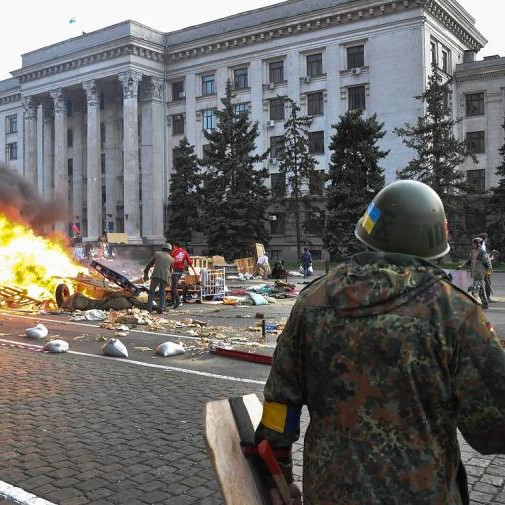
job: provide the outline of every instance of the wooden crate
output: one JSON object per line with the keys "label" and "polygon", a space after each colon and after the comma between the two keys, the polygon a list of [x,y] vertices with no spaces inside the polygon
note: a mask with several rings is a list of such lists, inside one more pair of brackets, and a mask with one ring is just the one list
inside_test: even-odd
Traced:
{"label": "wooden crate", "polygon": [[200,256],[193,256],[192,259],[194,268],[199,268],[212,269],[213,267],[213,262],[212,257]]}
{"label": "wooden crate", "polygon": [[238,272],[243,274],[248,273],[252,274],[254,272],[255,266],[256,263],[254,258],[240,258],[242,259],[238,259],[234,260]]}

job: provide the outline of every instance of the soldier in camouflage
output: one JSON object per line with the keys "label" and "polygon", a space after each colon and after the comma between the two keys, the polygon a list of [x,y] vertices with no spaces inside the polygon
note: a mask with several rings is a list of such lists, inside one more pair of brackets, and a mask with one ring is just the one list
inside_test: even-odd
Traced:
{"label": "soldier in camouflage", "polygon": [[[461,461],[457,437],[457,428],[473,448],[484,454],[505,452],[505,355],[491,326],[475,299],[451,284],[445,272],[429,261],[448,253],[446,214],[437,194],[426,185],[414,181],[400,181],[383,188],[356,226],[356,236],[373,251],[357,254],[326,276],[315,281],[302,292],[278,341],[270,374],[265,389],[263,417],[256,434],[257,440],[266,439],[277,449],[289,449],[300,436],[299,418],[302,406],[307,405],[311,417],[304,443],[303,501],[305,505],[458,505],[469,503],[466,473]],[[290,456],[280,460],[293,497],[292,505],[301,503],[301,494],[293,480]],[[277,493],[272,491],[274,505],[282,503]]]}

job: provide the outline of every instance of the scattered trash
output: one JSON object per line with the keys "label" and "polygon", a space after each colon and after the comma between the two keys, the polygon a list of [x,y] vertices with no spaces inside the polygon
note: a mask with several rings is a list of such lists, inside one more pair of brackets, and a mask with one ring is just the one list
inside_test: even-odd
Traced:
{"label": "scattered trash", "polygon": [[264,319],[265,317],[264,313],[258,312],[255,314],[255,318],[258,319]]}
{"label": "scattered trash", "polygon": [[35,327],[26,329],[26,335],[28,338],[35,339],[44,339],[48,334],[48,330],[43,324],[39,323]]}
{"label": "scattered trash", "polygon": [[108,313],[102,310],[95,309],[91,309],[84,312],[85,319],[89,321],[99,321],[104,320],[108,317]]}
{"label": "scattered trash", "polygon": [[116,337],[124,337],[128,336],[129,333],[125,331],[117,331],[115,334]]}
{"label": "scattered trash", "polygon": [[277,323],[266,323],[265,326],[265,331],[269,333],[273,333],[273,332],[277,331],[277,330],[279,326]]}
{"label": "scattered trash", "polygon": [[110,338],[102,347],[102,354],[114,357],[119,357],[128,358],[128,352],[126,346],[121,342],[114,338]]}
{"label": "scattered trash", "polygon": [[142,352],[148,352],[153,350],[153,349],[149,347],[145,347],[139,346],[138,347],[134,347],[134,349],[139,351]]}
{"label": "scattered trash", "polygon": [[265,298],[265,297],[260,294],[252,292],[250,292],[249,295],[253,301],[255,305],[259,306],[262,305],[268,305],[268,301]]}
{"label": "scattered trash", "polygon": [[53,353],[64,353],[68,351],[69,349],[69,345],[67,341],[57,339],[46,343],[43,348],[44,351],[47,351]]}
{"label": "scattered trash", "polygon": [[176,355],[183,354],[186,352],[184,347],[180,344],[176,344],[171,342],[164,342],[158,346],[155,353],[164,357],[174,356]]}

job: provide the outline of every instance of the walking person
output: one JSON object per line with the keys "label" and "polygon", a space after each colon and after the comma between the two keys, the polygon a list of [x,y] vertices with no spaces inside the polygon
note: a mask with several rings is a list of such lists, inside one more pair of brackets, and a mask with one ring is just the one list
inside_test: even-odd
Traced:
{"label": "walking person", "polygon": [[482,249],[488,254],[490,262],[491,268],[486,272],[484,280],[484,288],[488,303],[492,303],[494,301],[491,299],[492,287],[492,283],[491,279],[492,275],[492,262],[494,258],[493,251],[491,251],[489,242],[488,233],[482,233],[477,236],[483,240]]}
{"label": "walking person", "polygon": [[165,243],[162,247],[161,252],[156,252],[144,269],[144,280],[147,281],[149,277],[149,270],[154,266],[151,278],[148,296],[147,311],[152,313],[155,292],[157,287],[159,292],[159,303],[157,311],[158,314],[162,314],[165,308],[166,294],[166,290],[172,271],[172,267],[174,262],[171,255],[172,247],[170,243]]}
{"label": "walking person", "polygon": [[304,247],[304,252],[302,253],[301,260],[301,264],[303,271],[304,278],[308,278],[310,276],[310,272],[309,270],[312,265],[312,258],[311,253],[308,248],[309,247]]}
{"label": "walking person", "polygon": [[182,303],[178,291],[178,284],[184,272],[186,265],[191,266],[192,264],[192,260],[186,250],[180,246],[180,243],[176,241],[174,244],[174,248],[172,252],[172,257],[174,261],[171,279],[172,304],[173,308],[178,308]]}
{"label": "walking person", "polygon": [[[431,188],[417,181],[397,181],[380,191],[356,226],[354,235],[370,249],[354,256],[302,291],[279,338],[264,393],[263,417],[256,433],[257,442],[266,438],[279,454],[278,458],[290,488],[293,504],[301,504],[301,492],[293,481],[291,446],[300,436],[300,415],[303,404],[309,408],[310,420],[304,439],[303,498],[306,505],[469,505],[469,493],[458,442],[458,429],[473,448],[483,454],[505,454],[505,353],[479,304],[465,292],[452,285],[445,271],[429,261],[444,256],[449,250],[445,212],[441,200]],[[274,505],[282,504],[278,491],[270,490]]]}
{"label": "walking person", "polygon": [[477,237],[472,240],[472,250],[470,253],[469,259],[457,268],[462,268],[469,265],[471,269],[471,276],[473,280],[469,290],[474,297],[479,296],[484,309],[488,309],[488,300],[485,285],[485,280],[486,276],[490,276],[492,267],[491,262],[487,253],[483,247],[483,241],[481,237]]}

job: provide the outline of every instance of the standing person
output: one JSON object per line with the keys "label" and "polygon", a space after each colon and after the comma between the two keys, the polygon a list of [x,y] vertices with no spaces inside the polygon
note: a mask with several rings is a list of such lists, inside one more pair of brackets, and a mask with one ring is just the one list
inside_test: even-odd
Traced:
{"label": "standing person", "polygon": [[485,286],[485,277],[490,275],[492,266],[487,253],[483,247],[483,241],[481,237],[477,237],[472,240],[472,247],[473,247],[468,260],[457,268],[461,268],[467,266],[471,266],[471,276],[473,280],[472,284],[469,290],[475,297],[479,296],[484,309],[488,309],[488,301]]}
{"label": "standing person", "polygon": [[304,278],[308,278],[310,275],[309,269],[312,265],[312,257],[308,247],[304,247],[304,252],[302,253],[301,260],[301,265],[303,270],[304,276]]}
{"label": "standing person", "polygon": [[[279,459],[296,505],[301,503],[300,491],[293,480],[290,446],[300,437],[300,411],[306,404],[311,418],[304,438],[303,495],[306,505],[441,505],[469,504],[468,488],[457,437],[458,429],[474,449],[484,454],[505,453],[505,354],[481,307],[467,293],[452,285],[444,271],[429,261],[444,256],[449,250],[445,212],[439,196],[428,186],[416,181],[397,181],[380,191],[356,226],[355,234],[371,251],[358,254],[303,290],[278,341],[264,395],[263,417],[256,433],[256,440],[268,439],[274,449],[287,454]],[[274,505],[280,504],[279,493],[271,490]]]}
{"label": "standing person", "polygon": [[264,254],[258,258],[253,276],[259,274],[263,280],[267,280],[271,272],[271,267],[270,269],[269,261],[268,252],[264,252]]}
{"label": "standing person", "polygon": [[156,252],[144,269],[144,280],[147,281],[149,277],[148,273],[151,267],[154,265],[154,269],[151,276],[148,298],[147,310],[150,314],[152,311],[155,292],[157,287],[159,288],[159,304],[157,312],[158,314],[162,314],[165,308],[166,292],[166,288],[172,271],[173,259],[171,255],[172,247],[170,243],[165,243],[162,247],[161,252]]}
{"label": "standing person", "polygon": [[482,249],[489,255],[490,263],[490,269],[486,272],[484,280],[484,288],[488,303],[492,303],[491,297],[492,287],[491,277],[492,275],[492,260],[490,247],[489,242],[488,233],[482,233],[477,236],[483,240]]}
{"label": "standing person", "polygon": [[174,242],[174,248],[172,252],[172,256],[174,261],[173,270],[171,280],[172,302],[173,308],[178,308],[182,303],[178,291],[178,283],[184,271],[186,265],[192,265],[192,260],[186,250],[181,247],[179,242]]}

